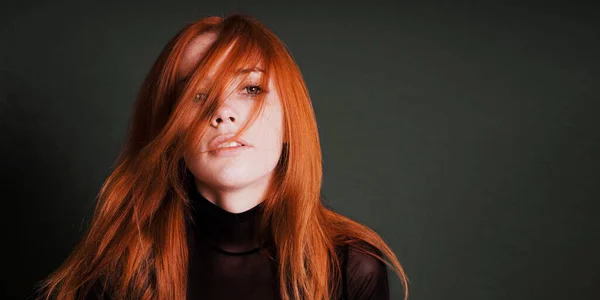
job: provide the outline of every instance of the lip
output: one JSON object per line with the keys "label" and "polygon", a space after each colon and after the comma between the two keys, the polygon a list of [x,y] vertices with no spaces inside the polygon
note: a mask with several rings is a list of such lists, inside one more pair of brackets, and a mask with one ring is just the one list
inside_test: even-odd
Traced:
{"label": "lip", "polygon": [[[225,148],[216,148],[222,143],[227,141],[232,138],[231,137],[235,136],[235,133],[229,133],[231,134],[226,134],[220,135],[214,138],[209,144],[209,150],[207,151],[211,152],[217,150],[221,150]],[[235,141],[239,143],[244,145],[244,147],[232,147],[235,148],[240,148],[251,147],[251,145],[246,141],[240,137],[236,140]]]}

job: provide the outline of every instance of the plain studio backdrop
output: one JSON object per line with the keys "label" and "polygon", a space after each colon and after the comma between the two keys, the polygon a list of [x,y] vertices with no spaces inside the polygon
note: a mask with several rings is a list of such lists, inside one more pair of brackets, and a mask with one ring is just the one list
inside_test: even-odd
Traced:
{"label": "plain studio backdrop", "polygon": [[[600,299],[599,219],[600,128],[600,10],[597,4],[526,4],[522,2],[438,3],[391,1],[338,2],[216,1],[163,1],[112,2],[50,1],[3,3],[1,10],[0,102],[2,217],[2,299],[24,299],[33,292],[33,285],[59,266],[79,239],[93,212],[95,197],[122,147],[134,99],[143,79],[165,43],[187,23],[201,17],[239,12],[254,16],[271,29],[288,45],[306,80],[316,112],[324,159],[323,194],[333,209],[375,229],[395,250],[410,279],[410,300],[461,299]],[[400,281],[390,273],[391,299],[400,299]]]}

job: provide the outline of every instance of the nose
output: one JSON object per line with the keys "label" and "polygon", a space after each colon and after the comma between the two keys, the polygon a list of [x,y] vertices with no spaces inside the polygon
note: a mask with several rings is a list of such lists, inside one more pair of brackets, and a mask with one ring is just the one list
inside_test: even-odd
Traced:
{"label": "nose", "polygon": [[223,126],[224,124],[231,123],[231,125],[235,124],[235,123],[238,119],[234,112],[229,106],[225,105],[224,105],[220,108],[219,108],[216,114],[212,120],[211,125],[216,128],[219,126]]}

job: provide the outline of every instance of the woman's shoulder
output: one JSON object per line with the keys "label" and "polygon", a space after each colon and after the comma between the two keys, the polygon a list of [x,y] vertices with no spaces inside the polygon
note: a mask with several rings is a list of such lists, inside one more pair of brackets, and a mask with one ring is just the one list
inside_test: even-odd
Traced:
{"label": "woman's shoulder", "polygon": [[388,280],[387,267],[385,263],[372,254],[382,257],[381,251],[369,244],[363,241],[338,246],[337,250],[342,268],[344,284],[349,299],[389,299],[389,285]]}
{"label": "woman's shoulder", "polygon": [[383,259],[382,252],[375,247],[363,241],[338,246],[338,251],[342,263],[346,266],[349,273],[363,277],[381,276],[387,273],[387,267],[385,263],[374,255],[377,255]]}

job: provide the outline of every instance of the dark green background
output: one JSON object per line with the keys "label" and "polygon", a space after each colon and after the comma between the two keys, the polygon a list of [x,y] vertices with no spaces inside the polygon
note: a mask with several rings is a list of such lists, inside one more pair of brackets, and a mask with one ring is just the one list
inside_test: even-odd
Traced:
{"label": "dark green background", "polygon": [[[204,16],[241,12],[257,17],[286,43],[304,74],[317,115],[324,158],[324,195],[334,209],[377,230],[394,249],[411,279],[410,299],[600,299],[599,221],[600,137],[600,37],[598,4],[569,2],[562,4],[511,2],[428,2],[378,1],[326,3],[275,1],[185,1],[121,3],[65,1],[39,1],[35,3],[2,3],[1,14],[0,132],[3,246],[2,299],[23,299],[32,292],[32,284],[47,275],[67,257],[90,219],[96,196],[124,140],[134,98],[143,79],[164,44],[188,22]],[[392,299],[399,299],[399,281],[391,276]]]}

